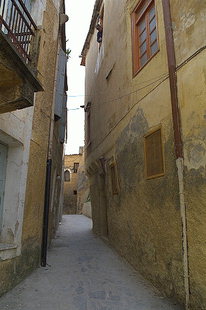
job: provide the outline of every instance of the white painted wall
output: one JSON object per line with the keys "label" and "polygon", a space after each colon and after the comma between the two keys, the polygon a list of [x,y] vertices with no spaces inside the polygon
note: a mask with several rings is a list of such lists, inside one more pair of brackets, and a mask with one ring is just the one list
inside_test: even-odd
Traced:
{"label": "white painted wall", "polygon": [[[3,211],[3,223],[0,238],[0,259],[7,259],[21,254],[21,242],[23,218],[26,188],[30,143],[32,131],[33,107],[22,110],[3,114],[0,115],[0,141],[8,146],[8,155],[6,173],[5,193]],[[10,244],[10,248],[8,248],[8,244]]]}

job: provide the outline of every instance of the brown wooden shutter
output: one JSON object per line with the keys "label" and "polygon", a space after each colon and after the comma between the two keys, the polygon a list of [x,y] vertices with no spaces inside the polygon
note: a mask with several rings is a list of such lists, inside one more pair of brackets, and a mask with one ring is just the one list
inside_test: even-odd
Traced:
{"label": "brown wooden shutter", "polygon": [[164,170],[163,151],[162,144],[161,129],[159,129],[154,132],[145,136],[145,150],[146,170],[146,176],[147,178],[151,178],[160,176],[164,174]]}

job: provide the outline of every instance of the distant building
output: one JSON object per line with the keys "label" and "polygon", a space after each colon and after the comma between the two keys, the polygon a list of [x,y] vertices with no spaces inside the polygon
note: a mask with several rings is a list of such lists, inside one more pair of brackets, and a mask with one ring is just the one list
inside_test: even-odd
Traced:
{"label": "distant building", "polygon": [[[120,1],[96,0],[90,28],[82,52],[82,63],[86,68],[85,124],[86,132],[85,154],[86,170],[89,177],[94,232],[109,239],[110,243],[137,269],[166,295],[174,297],[188,309],[206,309],[206,224],[206,128],[205,124],[206,72],[206,29],[205,25],[206,1],[150,0],[124,0]],[[103,30],[101,43],[97,39],[96,24],[101,24]]]}
{"label": "distant building", "polygon": [[78,213],[77,208],[77,192],[78,172],[79,166],[82,156],[81,152],[80,154],[65,155],[64,158],[64,202],[63,213],[66,214],[76,214]]}

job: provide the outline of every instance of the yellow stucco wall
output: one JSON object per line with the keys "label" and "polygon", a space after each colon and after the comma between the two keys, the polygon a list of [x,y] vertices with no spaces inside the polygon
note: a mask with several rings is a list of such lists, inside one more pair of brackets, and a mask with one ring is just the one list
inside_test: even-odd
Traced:
{"label": "yellow stucco wall", "polygon": [[205,123],[206,73],[206,66],[205,62],[206,52],[206,30],[203,26],[206,14],[206,2],[197,0],[180,2],[176,0],[171,2],[171,8],[173,17],[175,46],[177,62],[177,65],[181,65],[185,60],[188,60],[177,72],[179,102],[181,114],[182,130],[182,135],[184,146],[184,156],[185,192],[187,219],[188,247],[190,292],[191,292],[190,301],[192,309],[206,309],[206,248],[205,244],[206,236],[206,228],[205,224],[206,220],[206,185],[206,177],[205,173],[206,159],[206,127]]}
{"label": "yellow stucco wall", "polygon": [[[99,71],[94,74],[98,56],[98,44],[96,40],[96,32],[92,38],[86,60],[86,99],[91,102],[91,144],[86,150],[87,155],[86,162],[90,174],[92,208],[95,232],[101,233],[102,226],[107,226],[109,240],[120,253],[158,287],[169,296],[174,296],[184,303],[183,267],[182,262],[182,236],[178,192],[178,183],[174,151],[172,121],[164,26],[161,0],[156,1],[156,6],[158,23],[159,51],[155,57],[133,78],[132,73],[131,25],[130,14],[138,1],[126,1],[122,0],[118,2],[104,1],[104,8],[105,12],[103,42],[101,49],[104,49]],[[165,161],[165,176],[150,180],[145,179],[144,146],[144,135],[157,126],[161,126],[162,130]],[[112,195],[109,171],[108,169],[104,178],[97,173],[91,173],[92,168],[101,156],[107,161],[114,157],[116,163],[120,190],[118,195]],[[99,199],[99,190],[105,189],[105,194]],[[106,207],[106,216],[101,214]],[[112,68],[110,78],[106,78]]]}
{"label": "yellow stucco wall", "polygon": [[[162,4],[161,0],[155,0],[158,25],[159,53],[133,78],[132,73],[131,23],[130,14],[139,1],[114,1],[104,0],[104,20],[103,41],[100,50],[96,41],[96,31],[92,37],[86,59],[86,103],[91,101],[91,143],[86,148],[86,167],[90,177],[94,227],[95,232],[101,234],[107,230],[109,240],[124,257],[165,293],[178,299],[181,303],[185,303],[185,291],[183,277],[182,229],[179,196],[178,179],[174,149],[174,140],[171,105]],[[205,140],[205,71],[205,28],[203,24],[206,14],[206,2],[201,0],[181,1],[170,1],[173,25],[177,70],[178,92],[184,148],[184,175],[187,227],[189,268],[190,298],[191,309],[205,309],[206,302],[205,217],[205,165],[206,161]],[[150,180],[145,179],[144,135],[157,126],[161,126],[163,138],[163,146],[165,166],[165,173],[163,177]],[[119,186],[119,195],[112,195],[108,163],[112,159],[116,161]],[[104,175],[99,161],[100,157],[106,160],[106,170]]]}

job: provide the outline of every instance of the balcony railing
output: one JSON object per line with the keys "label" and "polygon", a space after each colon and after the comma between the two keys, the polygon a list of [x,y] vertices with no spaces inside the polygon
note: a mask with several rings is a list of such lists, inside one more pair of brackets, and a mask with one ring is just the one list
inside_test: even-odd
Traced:
{"label": "balcony railing", "polygon": [[0,28],[10,39],[18,51],[20,55],[24,58],[27,63],[31,60],[30,57],[31,42],[35,35],[35,31],[37,28],[27,8],[22,0],[0,0]]}

